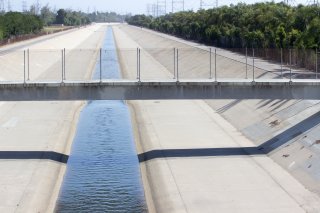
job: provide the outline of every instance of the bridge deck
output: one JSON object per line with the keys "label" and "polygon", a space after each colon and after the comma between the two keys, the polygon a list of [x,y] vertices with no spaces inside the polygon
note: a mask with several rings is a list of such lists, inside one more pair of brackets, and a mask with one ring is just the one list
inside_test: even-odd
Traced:
{"label": "bridge deck", "polygon": [[52,82],[28,82],[24,83],[18,82],[4,82],[0,83],[0,101],[40,101],[59,100],[63,101],[72,100],[145,100],[168,99],[301,99],[320,100],[320,80],[291,80],[286,79],[258,80],[254,82],[250,80],[234,79],[219,80],[219,83],[209,79],[187,80],[182,80],[178,82],[174,80],[160,81],[154,81],[116,80],[103,80]]}

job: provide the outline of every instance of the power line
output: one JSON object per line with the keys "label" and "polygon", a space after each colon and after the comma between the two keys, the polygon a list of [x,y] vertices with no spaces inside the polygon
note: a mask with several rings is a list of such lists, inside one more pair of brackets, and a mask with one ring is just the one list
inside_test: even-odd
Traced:
{"label": "power line", "polygon": [[0,11],[1,13],[5,12],[5,5],[4,0],[0,0]]}
{"label": "power line", "polygon": [[147,14],[148,16],[152,16],[155,17],[157,13],[156,11],[157,5],[155,4],[147,4]]}
{"label": "power line", "polygon": [[7,2],[7,10],[8,12],[12,11],[11,1],[9,0]]}
{"label": "power line", "polygon": [[172,13],[182,11],[186,10],[185,9],[185,4],[184,0],[172,0],[172,6],[171,11]]}
{"label": "power line", "polygon": [[35,11],[37,15],[40,14],[41,6],[39,0],[37,0],[35,4]]}
{"label": "power line", "polygon": [[216,7],[217,9],[218,5],[218,0],[210,0],[212,1],[204,0],[200,0],[200,9],[207,9]]}
{"label": "power line", "polygon": [[24,0],[22,2],[22,12],[27,12],[28,8],[27,7],[27,2],[28,1]]}
{"label": "power line", "polygon": [[308,0],[307,3],[307,5],[315,6],[319,6],[319,1],[317,0]]}
{"label": "power line", "polygon": [[156,15],[157,17],[162,16],[166,14],[167,4],[166,5],[166,0],[157,0],[156,9]]}
{"label": "power line", "polygon": [[285,0],[284,3],[288,5],[295,5],[296,4],[295,0]]}

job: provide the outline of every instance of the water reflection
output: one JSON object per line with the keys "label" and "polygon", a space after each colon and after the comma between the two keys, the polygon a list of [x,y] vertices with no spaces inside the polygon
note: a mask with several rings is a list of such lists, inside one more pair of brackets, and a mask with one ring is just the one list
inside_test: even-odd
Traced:
{"label": "water reflection", "polygon": [[[72,151],[68,163],[67,171],[59,199],[56,211],[59,212],[147,212],[144,198],[144,194],[140,178],[139,164],[134,145],[129,111],[127,105],[121,101],[90,101],[81,113],[76,136],[73,145]],[[110,27],[107,32],[106,41],[103,48],[108,49],[108,54],[103,54],[103,68],[109,72],[103,72],[103,78],[117,78],[120,76],[118,68],[118,63],[113,40],[112,30]],[[95,78],[99,77],[99,72],[96,72]],[[100,66],[97,65],[97,71]]]}

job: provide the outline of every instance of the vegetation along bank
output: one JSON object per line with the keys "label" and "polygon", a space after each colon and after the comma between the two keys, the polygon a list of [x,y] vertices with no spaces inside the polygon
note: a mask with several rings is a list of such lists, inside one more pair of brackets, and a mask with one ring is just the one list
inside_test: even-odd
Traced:
{"label": "vegetation along bank", "polygon": [[150,16],[138,15],[126,18],[129,24],[148,28],[187,39],[224,48],[241,48],[245,47],[266,48],[291,48],[314,49],[320,47],[320,8],[316,6],[307,6],[299,5],[294,7],[281,3],[267,2],[269,3],[258,3],[250,5],[241,3],[236,5],[224,6],[217,8],[206,10],[200,10],[196,12],[190,11],[171,13],[164,16],[154,18]]}

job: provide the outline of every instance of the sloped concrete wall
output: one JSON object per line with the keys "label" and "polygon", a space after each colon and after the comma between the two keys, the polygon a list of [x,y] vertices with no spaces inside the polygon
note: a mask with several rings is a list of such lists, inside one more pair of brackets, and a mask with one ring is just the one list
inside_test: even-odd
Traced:
{"label": "sloped concrete wall", "polygon": [[[320,164],[318,163],[320,159],[320,112],[320,101],[306,100],[287,100],[285,96],[283,99],[275,100],[214,100],[206,101],[208,105],[214,109],[258,146],[262,146],[272,159],[288,171],[298,180],[310,190],[320,195]],[[201,54],[202,50],[197,49],[198,44],[181,40],[147,30],[130,26],[122,25],[121,29],[131,37],[153,57],[169,70],[173,73],[173,47],[184,49],[188,49],[193,54],[183,54],[181,63],[182,65],[185,60],[186,64],[180,66],[181,78],[187,78],[208,76],[208,69],[205,70],[203,64],[208,63],[208,54]],[[243,56],[221,50],[220,55],[224,55],[217,61],[218,77],[244,77],[246,72],[245,64],[238,62],[243,60]],[[260,68],[255,68],[256,76],[262,78],[279,78],[270,67],[278,67],[276,65],[260,60],[258,62]],[[252,76],[252,67],[249,66],[249,76]],[[233,56],[228,60],[228,55]]]}

